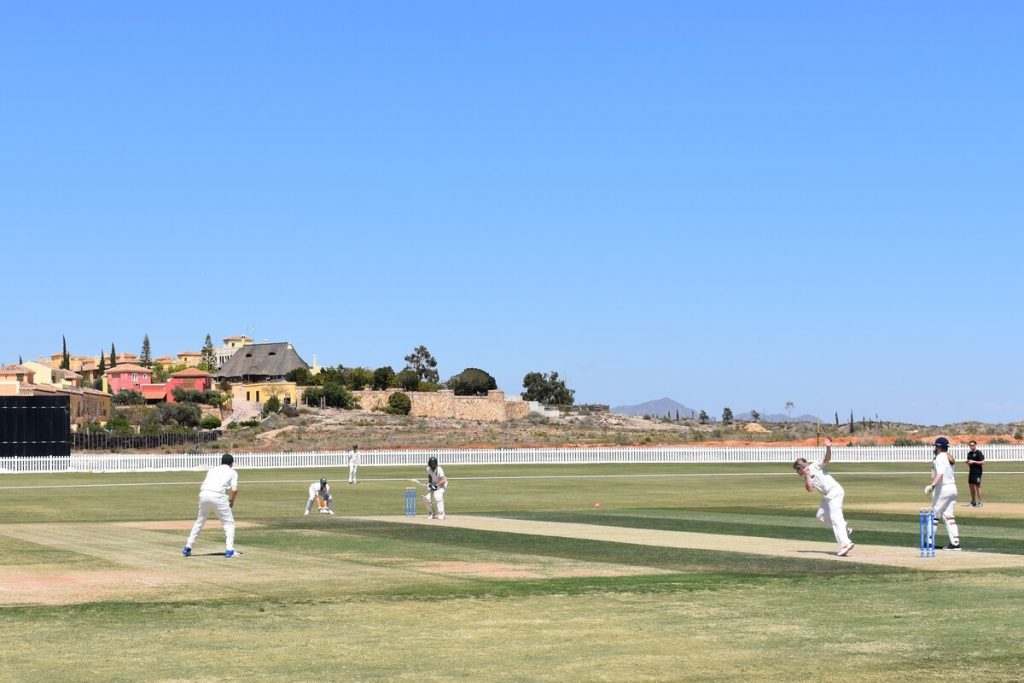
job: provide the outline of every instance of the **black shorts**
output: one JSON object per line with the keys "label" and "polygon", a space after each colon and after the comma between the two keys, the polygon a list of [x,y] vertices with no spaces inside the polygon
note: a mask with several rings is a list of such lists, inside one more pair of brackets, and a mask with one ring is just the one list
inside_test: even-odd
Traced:
{"label": "black shorts", "polygon": [[981,473],[980,469],[977,473],[973,472],[970,472],[968,478],[968,483],[971,485],[981,486],[982,471]]}

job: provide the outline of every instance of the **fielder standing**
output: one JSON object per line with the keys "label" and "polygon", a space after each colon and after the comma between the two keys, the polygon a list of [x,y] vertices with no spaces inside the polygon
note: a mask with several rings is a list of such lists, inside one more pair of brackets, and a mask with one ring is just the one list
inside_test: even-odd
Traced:
{"label": "fielder standing", "polygon": [[934,515],[933,539],[937,536],[938,522],[939,516],[943,519],[950,542],[944,549],[949,550],[961,550],[960,541],[957,523],[954,514],[954,508],[956,504],[958,495],[955,481],[954,460],[949,452],[949,441],[944,437],[940,437],[935,440],[934,455],[931,468],[931,483],[925,487],[925,494],[932,494],[932,508]]}
{"label": "fielder standing", "polygon": [[361,460],[361,456],[358,449],[358,444],[352,446],[352,449],[349,454],[349,467],[348,484],[357,484],[357,473]]}
{"label": "fielder standing", "polygon": [[966,457],[969,468],[968,482],[971,495],[971,507],[983,507],[982,494],[982,487],[981,482],[985,457],[981,450],[977,449],[977,445],[976,441],[972,440],[968,443],[970,449]]}
{"label": "fielder standing", "polygon": [[314,503],[318,498],[322,503],[318,506],[320,513],[335,514],[332,508],[333,500],[327,478],[321,478],[318,483],[315,481],[310,484],[308,491],[308,498],[304,514],[308,516]]}
{"label": "fielder standing", "polygon": [[794,462],[793,467],[797,474],[803,478],[807,492],[817,491],[824,496],[816,515],[818,521],[831,526],[839,546],[838,556],[846,556],[854,546],[849,536],[851,530],[847,527],[842,508],[845,494],[843,487],[826,471],[825,466],[831,459],[832,439],[826,436],[824,457],[812,463],[801,457]]}
{"label": "fielder standing", "polygon": [[434,519],[445,520],[445,515],[444,496],[447,485],[447,480],[443,470],[439,465],[436,457],[431,456],[428,460],[427,475],[428,473],[428,492],[425,497],[427,501],[429,518]]}
{"label": "fielder standing", "polygon": [[[198,515],[182,553],[187,557],[191,555],[193,546],[210,514],[215,513],[221,524],[226,538],[226,548],[225,557],[229,558],[237,556],[234,548],[235,526],[232,510],[238,492],[238,474],[233,468],[233,456],[229,453],[224,453],[221,459],[221,464],[209,470],[200,488]],[[230,496],[225,492],[230,489]]]}

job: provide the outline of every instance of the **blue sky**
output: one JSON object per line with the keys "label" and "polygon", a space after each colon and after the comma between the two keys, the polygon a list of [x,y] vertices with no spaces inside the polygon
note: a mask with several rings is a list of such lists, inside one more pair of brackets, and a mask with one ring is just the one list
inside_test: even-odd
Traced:
{"label": "blue sky", "polygon": [[696,409],[773,412],[850,415],[933,424],[1024,419],[1019,280],[1024,177],[1021,5],[1017,3],[593,2],[174,3],[7,3],[0,12],[0,222],[7,299],[0,338],[0,363],[57,352],[65,334],[71,353],[138,352],[147,333],[156,355],[200,348],[206,333],[292,341],[308,362],[398,368],[412,348],[423,343],[436,356],[443,379],[471,366],[486,369],[512,394],[528,371],[559,371],[581,402],[624,404],[669,396]]}

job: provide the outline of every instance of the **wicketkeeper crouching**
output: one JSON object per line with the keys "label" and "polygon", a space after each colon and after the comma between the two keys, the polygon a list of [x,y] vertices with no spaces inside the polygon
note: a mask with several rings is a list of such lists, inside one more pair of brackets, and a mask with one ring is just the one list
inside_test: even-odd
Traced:
{"label": "wicketkeeper crouching", "polygon": [[308,516],[315,500],[318,505],[318,512],[326,514],[335,514],[332,508],[333,502],[333,498],[326,478],[322,478],[317,482],[312,482],[309,487],[307,503],[304,514]]}

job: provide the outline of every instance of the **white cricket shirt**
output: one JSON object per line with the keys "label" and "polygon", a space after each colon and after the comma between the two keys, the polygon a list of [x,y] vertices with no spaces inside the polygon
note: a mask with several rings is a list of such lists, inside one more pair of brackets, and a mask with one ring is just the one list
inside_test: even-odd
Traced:
{"label": "white cricket shirt", "polygon": [[436,469],[432,471],[428,466],[427,470],[428,476],[428,482],[440,487],[446,486],[446,484],[442,485],[441,481],[445,476],[442,468],[439,464]]}
{"label": "white cricket shirt", "polygon": [[321,490],[319,481],[311,483],[309,490],[309,497],[311,498],[316,496],[321,495],[326,498],[329,494],[329,484],[324,486],[322,493]]}
{"label": "white cricket shirt", "polygon": [[947,453],[940,452],[935,457],[932,464],[933,476],[940,472],[943,478],[939,484],[940,486],[955,485],[955,473],[954,466],[948,462]]}
{"label": "white cricket shirt", "polygon": [[813,488],[826,497],[843,493],[843,489],[839,483],[826,471],[824,462],[821,459],[812,463],[808,466]]}
{"label": "white cricket shirt", "polygon": [[230,466],[225,464],[221,464],[209,470],[203,483],[200,490],[202,491],[225,494],[227,489],[236,490],[237,488],[238,476],[237,471]]}

